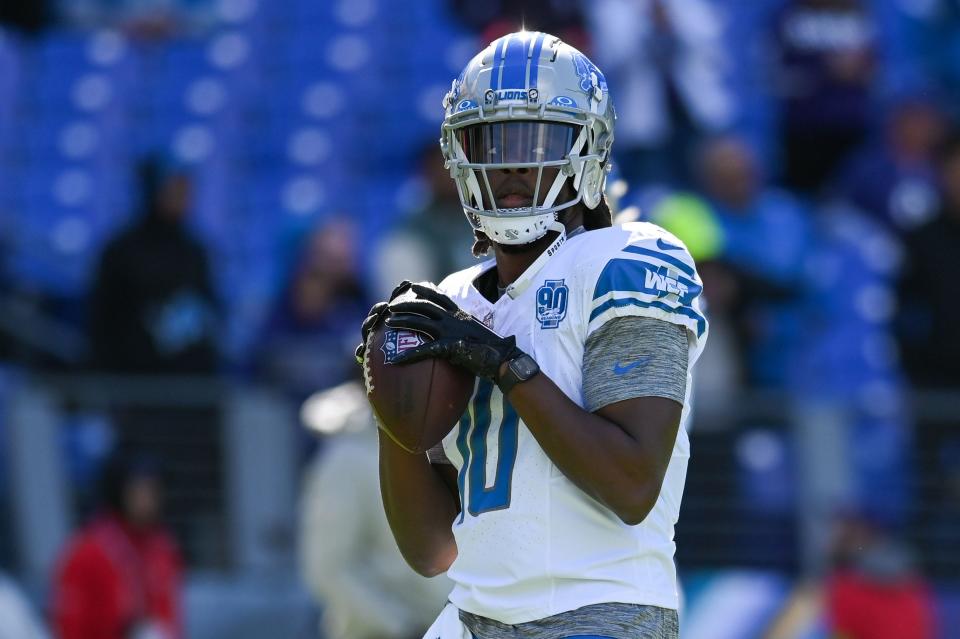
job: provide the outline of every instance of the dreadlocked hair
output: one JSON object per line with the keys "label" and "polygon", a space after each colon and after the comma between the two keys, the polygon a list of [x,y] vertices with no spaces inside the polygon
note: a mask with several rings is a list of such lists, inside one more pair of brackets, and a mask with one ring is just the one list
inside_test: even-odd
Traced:
{"label": "dreadlocked hair", "polygon": [[[589,209],[584,206],[583,222],[584,230],[589,231],[604,228],[612,227],[612,214],[607,201],[606,194],[603,194],[599,203],[595,209]],[[475,257],[479,258],[488,254],[492,247],[490,239],[479,229],[474,229],[474,243],[472,249],[472,253]]]}

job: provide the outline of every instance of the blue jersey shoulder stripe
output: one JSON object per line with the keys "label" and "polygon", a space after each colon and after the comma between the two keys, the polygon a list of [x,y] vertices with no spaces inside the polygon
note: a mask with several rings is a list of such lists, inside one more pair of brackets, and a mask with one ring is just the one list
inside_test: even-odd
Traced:
{"label": "blue jersey shoulder stripe", "polygon": [[592,299],[596,300],[612,292],[636,292],[663,298],[670,294],[676,294],[681,304],[688,305],[702,292],[702,286],[695,282],[682,276],[672,277],[667,274],[668,267],[655,265],[641,260],[621,258],[609,260],[597,280]]}
{"label": "blue jersey shoulder stripe", "polygon": [[592,321],[611,308],[617,308],[627,306],[636,306],[640,308],[656,308],[671,313],[683,315],[694,319],[697,323],[697,331],[698,337],[702,335],[706,328],[706,321],[704,317],[689,307],[674,307],[660,301],[653,301],[647,302],[633,298],[626,298],[622,299],[612,299],[602,304],[592,311],[589,319]]}
{"label": "blue jersey shoulder stripe", "polygon": [[509,37],[506,49],[499,89],[525,89],[528,56],[527,58],[529,39],[514,35]]}
{"label": "blue jersey shoulder stripe", "polygon": [[528,88],[537,88],[539,65],[539,61],[542,49],[543,42],[545,38],[545,34],[539,33],[535,42],[530,60],[530,76]]}
{"label": "blue jersey shoulder stripe", "polygon": [[694,276],[694,269],[690,266],[682,261],[668,254],[637,246],[631,245],[622,249],[626,252],[653,257],[662,261],[673,265],[681,271],[692,277]]}
{"label": "blue jersey shoulder stripe", "polygon": [[499,88],[501,67],[503,60],[503,49],[506,38],[502,38],[498,43],[497,47],[495,50],[492,64],[490,80],[490,88],[495,90]]}

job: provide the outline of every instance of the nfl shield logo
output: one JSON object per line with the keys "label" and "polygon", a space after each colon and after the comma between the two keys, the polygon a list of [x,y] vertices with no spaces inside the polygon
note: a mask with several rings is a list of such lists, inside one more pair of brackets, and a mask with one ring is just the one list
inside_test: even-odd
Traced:
{"label": "nfl shield logo", "polygon": [[542,329],[556,329],[564,318],[566,314],[569,289],[562,280],[546,280],[543,286],[538,289],[536,297],[536,315]]}
{"label": "nfl shield logo", "polygon": [[399,354],[417,347],[425,343],[425,341],[419,333],[410,331],[391,329],[387,329],[385,333],[384,340],[381,350],[384,354],[384,362],[387,364],[392,364]]}

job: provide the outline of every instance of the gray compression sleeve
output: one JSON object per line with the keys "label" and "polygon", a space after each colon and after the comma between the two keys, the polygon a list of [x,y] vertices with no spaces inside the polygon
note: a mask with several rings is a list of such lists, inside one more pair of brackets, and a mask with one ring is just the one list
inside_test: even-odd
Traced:
{"label": "gray compression sleeve", "polygon": [[585,407],[590,413],[615,402],[638,397],[653,396],[668,398],[683,404],[685,396],[688,361],[688,342],[685,328],[662,320],[644,317],[622,317],[612,319],[588,337],[585,347],[583,366],[583,384]]}

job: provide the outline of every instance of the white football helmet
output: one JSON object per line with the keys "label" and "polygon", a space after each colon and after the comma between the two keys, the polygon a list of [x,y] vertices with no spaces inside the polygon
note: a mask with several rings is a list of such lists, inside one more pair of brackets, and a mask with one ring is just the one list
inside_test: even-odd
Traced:
{"label": "white football helmet", "polygon": [[[585,55],[554,36],[545,33],[520,31],[497,39],[469,62],[444,98],[445,116],[442,128],[441,146],[448,168],[455,181],[465,213],[472,226],[496,243],[514,245],[526,244],[542,237],[557,219],[557,213],[582,201],[590,209],[601,203],[613,134],[615,114],[603,74]],[[510,208],[500,206],[489,181],[488,170],[521,168],[537,171],[536,186],[530,207]],[[556,201],[568,178],[577,196],[565,202]],[[560,170],[550,185],[543,184],[544,169],[554,167]]]}

